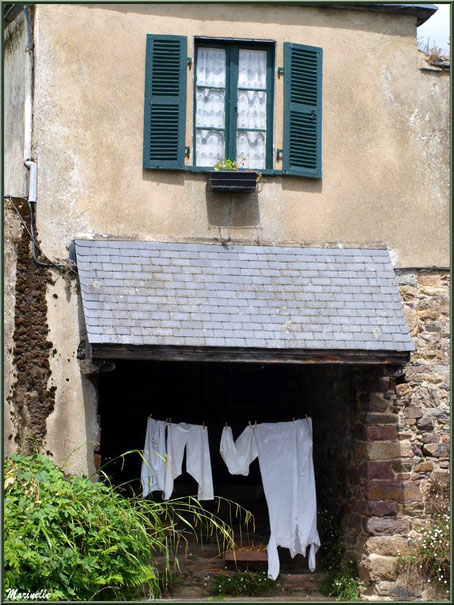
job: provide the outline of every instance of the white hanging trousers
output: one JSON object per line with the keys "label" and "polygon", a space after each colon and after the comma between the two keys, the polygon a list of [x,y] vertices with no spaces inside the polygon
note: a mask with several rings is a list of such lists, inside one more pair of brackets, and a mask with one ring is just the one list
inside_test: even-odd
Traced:
{"label": "white hanging trousers", "polygon": [[165,475],[165,486],[163,498],[166,500],[170,498],[174,488],[174,480],[182,474],[182,466],[185,448],[186,448],[186,471],[198,482],[198,500],[213,500],[214,496],[208,434],[207,428],[200,425],[193,425],[184,423],[174,424],[170,423],[167,428],[167,452],[168,462]]}
{"label": "white hanging trousers", "polygon": [[312,423],[310,419],[291,422],[273,423],[265,423],[246,428],[234,444],[230,427],[225,427],[221,440],[221,454],[225,460],[230,472],[236,469],[242,470],[241,474],[248,474],[243,471],[257,456],[250,444],[250,432],[254,435],[270,522],[270,537],[267,549],[268,555],[268,577],[274,580],[279,574],[280,567],[277,546],[289,548],[292,558],[297,554],[305,555],[309,546],[308,564],[311,571],[315,571],[315,554],[321,544],[316,527],[316,500],[315,481],[312,456]]}
{"label": "white hanging trousers", "polygon": [[147,425],[144,449],[144,455],[141,470],[142,498],[144,498],[153,491],[159,490],[164,491],[166,459],[165,422],[148,417]]}

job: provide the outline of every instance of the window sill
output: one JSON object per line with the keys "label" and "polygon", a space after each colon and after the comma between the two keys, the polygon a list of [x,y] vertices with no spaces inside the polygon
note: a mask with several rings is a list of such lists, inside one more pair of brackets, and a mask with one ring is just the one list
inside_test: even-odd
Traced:
{"label": "window sill", "polygon": [[[213,168],[201,167],[186,165],[181,167],[159,166],[148,166],[144,165],[143,170],[159,170],[175,172],[175,171],[205,174],[212,172]],[[264,176],[274,176],[278,177],[283,176],[287,177],[305,178],[313,180],[321,180],[322,176],[307,174],[300,174],[292,172],[288,172],[283,170],[269,169],[257,170]]]}

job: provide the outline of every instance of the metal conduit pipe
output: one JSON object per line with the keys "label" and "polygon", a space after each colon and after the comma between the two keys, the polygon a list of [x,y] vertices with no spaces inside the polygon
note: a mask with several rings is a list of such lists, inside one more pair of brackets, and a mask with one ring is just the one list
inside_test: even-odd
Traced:
{"label": "metal conduit pipe", "polygon": [[27,162],[32,161],[32,140],[33,118],[33,82],[34,60],[34,51],[33,30],[31,10],[31,6],[25,6],[23,10],[24,14],[26,30],[26,46],[25,50],[26,56],[25,87],[24,114],[24,162],[27,167]]}

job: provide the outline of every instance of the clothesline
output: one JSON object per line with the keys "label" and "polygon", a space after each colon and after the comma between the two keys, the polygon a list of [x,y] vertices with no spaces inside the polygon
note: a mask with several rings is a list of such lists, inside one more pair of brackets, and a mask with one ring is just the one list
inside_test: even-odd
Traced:
{"label": "clothesline", "polygon": [[[221,428],[221,424],[212,425],[208,425],[202,422],[201,426],[206,429],[216,429]],[[232,428],[244,428],[244,421],[240,424],[232,424],[225,422],[223,426],[226,427],[230,426]],[[254,422],[248,419],[248,426],[257,426],[258,423],[256,419]],[[168,416],[165,420],[166,427],[167,426],[172,423],[172,418]],[[147,418],[153,418],[152,412]],[[291,419],[296,423],[296,418],[294,417]],[[308,415],[306,413],[304,418],[308,419]],[[178,424],[174,422],[173,424]]]}

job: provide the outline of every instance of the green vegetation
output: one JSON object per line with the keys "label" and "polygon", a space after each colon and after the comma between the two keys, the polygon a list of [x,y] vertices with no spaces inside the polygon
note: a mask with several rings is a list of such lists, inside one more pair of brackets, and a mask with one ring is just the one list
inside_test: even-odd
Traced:
{"label": "green vegetation", "polygon": [[237,571],[232,573],[221,573],[213,578],[213,583],[211,587],[211,594],[218,597],[229,596],[239,597],[244,596],[257,596],[265,594],[275,587],[276,581],[267,578],[266,572]]}
{"label": "green vegetation", "polygon": [[447,476],[432,479],[426,495],[427,502],[426,509],[429,517],[418,541],[415,554],[410,556],[400,557],[399,562],[400,572],[407,576],[408,582],[433,584],[449,596],[450,576],[450,510],[449,487],[449,477]]}
{"label": "green vegetation", "polygon": [[327,596],[333,596],[342,601],[354,601],[359,599],[359,579],[355,563],[346,559],[343,533],[341,527],[341,518],[339,514],[335,514],[325,509],[320,511],[319,516],[319,523],[321,543],[320,556],[326,566],[328,573],[326,578],[319,587],[320,592]]}
{"label": "green vegetation", "polygon": [[135,497],[124,497],[106,481],[94,483],[87,477],[68,476],[50,460],[40,455],[27,456],[15,455],[5,461],[5,523],[4,568],[5,590],[17,588],[22,592],[49,591],[51,600],[132,600],[139,597],[161,597],[171,583],[178,568],[177,548],[186,531],[206,532],[217,537],[219,549],[234,546],[232,530],[216,516],[204,510],[197,500],[191,498],[179,499],[162,503]]}
{"label": "green vegetation", "polygon": [[[245,158],[241,158],[241,164],[238,164],[238,162],[225,158],[224,157],[221,161],[216,164],[213,168],[216,172],[221,170],[226,171],[237,171],[241,169],[245,169]],[[262,179],[262,173],[256,171],[257,176],[255,181],[258,182]],[[247,168],[246,171],[250,171]]]}

